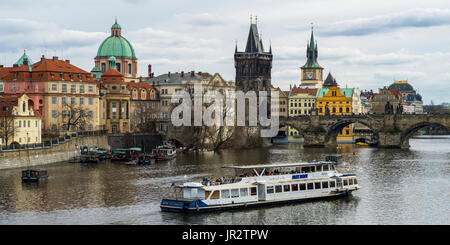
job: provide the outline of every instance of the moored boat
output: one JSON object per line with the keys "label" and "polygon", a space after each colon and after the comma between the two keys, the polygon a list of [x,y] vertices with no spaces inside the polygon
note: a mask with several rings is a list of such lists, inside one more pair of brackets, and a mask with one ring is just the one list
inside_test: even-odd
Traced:
{"label": "moored boat", "polygon": [[159,161],[166,161],[175,158],[177,153],[176,150],[175,146],[167,143],[166,144],[158,146],[154,149],[152,151],[152,155],[154,155],[156,160]]}
{"label": "moored boat", "polygon": [[28,169],[22,171],[22,178],[21,176],[22,182],[38,182],[43,181],[48,179],[48,174],[46,170],[36,169]]}
{"label": "moored boat", "polygon": [[206,178],[201,182],[189,182],[177,186],[174,182],[170,188],[171,196],[162,200],[160,205],[161,211],[182,212],[200,212],[278,204],[290,203],[320,198],[335,197],[346,195],[360,188],[355,174],[341,174],[335,169],[338,162],[329,158],[325,161],[310,163],[287,163],[244,166],[227,166],[223,167],[243,172],[233,177],[222,177],[213,181]]}

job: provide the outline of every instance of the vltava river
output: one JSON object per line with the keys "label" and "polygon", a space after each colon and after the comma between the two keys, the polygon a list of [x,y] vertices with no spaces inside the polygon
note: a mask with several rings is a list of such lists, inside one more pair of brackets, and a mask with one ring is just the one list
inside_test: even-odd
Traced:
{"label": "vltava river", "polygon": [[[254,224],[409,224],[450,224],[450,137],[410,139],[410,150],[365,148],[346,144],[340,145],[338,149],[303,149],[301,144],[280,145],[265,149],[226,151],[222,153],[179,154],[176,160],[170,162],[139,166],[127,166],[122,163],[106,162],[96,164],[62,163],[45,166],[50,176],[47,182],[36,186],[22,185],[20,178],[22,169],[0,170],[0,224],[223,224],[227,225]],[[179,183],[201,179],[204,176],[228,174],[221,166],[322,160],[327,154],[341,153],[343,162],[337,169],[343,173],[356,173],[362,188],[347,197],[294,204],[201,214],[182,214],[161,212],[159,206],[160,201],[166,194],[172,181]]]}

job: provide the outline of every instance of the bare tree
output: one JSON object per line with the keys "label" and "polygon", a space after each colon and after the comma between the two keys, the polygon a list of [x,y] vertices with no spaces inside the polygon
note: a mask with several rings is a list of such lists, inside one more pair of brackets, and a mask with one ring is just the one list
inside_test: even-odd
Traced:
{"label": "bare tree", "polygon": [[87,111],[87,108],[81,105],[78,105],[66,103],[67,104],[63,104],[62,110],[60,114],[61,114],[62,118],[63,126],[65,129],[65,131],[69,131],[74,128],[84,129],[87,124],[91,121],[93,116],[93,112],[91,111]]}
{"label": "bare tree", "polygon": [[6,146],[8,146],[8,141],[12,138],[14,138],[17,126],[14,123],[14,117],[12,116],[2,116],[4,117],[0,117],[0,139],[1,137],[4,141]]}
{"label": "bare tree", "polygon": [[136,123],[135,124],[135,131],[142,132],[149,132],[147,133],[157,132],[160,119],[159,114],[159,106],[155,103],[159,103],[157,102],[141,102],[139,105],[135,114],[133,117]]}

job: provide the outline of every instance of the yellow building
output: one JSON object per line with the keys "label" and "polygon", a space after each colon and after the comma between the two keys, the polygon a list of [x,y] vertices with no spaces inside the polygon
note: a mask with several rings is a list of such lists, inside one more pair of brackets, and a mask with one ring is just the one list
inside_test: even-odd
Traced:
{"label": "yellow building", "polygon": [[[317,88],[301,88],[294,86],[290,91],[288,101],[288,113],[290,117],[311,115],[312,110],[316,108],[316,98]],[[288,140],[291,142],[299,142],[303,141],[303,138],[296,129],[289,127],[288,132]]]}
{"label": "yellow building", "polygon": [[[334,78],[329,74],[324,84],[324,88],[318,89],[316,97],[316,103],[318,114],[322,116],[327,115],[351,115],[352,113],[353,89],[343,88],[339,88]],[[337,141],[342,143],[345,142],[353,142],[353,124],[351,124],[343,128],[337,137]]]}
{"label": "yellow building", "polygon": [[13,96],[1,98],[0,127],[0,139],[3,147],[12,144],[28,144],[41,143],[41,115],[33,110],[32,106],[28,104],[30,99],[25,93],[22,96],[18,97]]}

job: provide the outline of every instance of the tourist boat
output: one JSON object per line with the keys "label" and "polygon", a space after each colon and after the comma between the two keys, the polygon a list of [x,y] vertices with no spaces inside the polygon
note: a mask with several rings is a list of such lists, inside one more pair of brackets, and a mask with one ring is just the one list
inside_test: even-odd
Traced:
{"label": "tourist boat", "polygon": [[355,174],[342,174],[336,171],[337,159],[333,157],[320,162],[308,163],[287,163],[264,165],[240,166],[227,166],[223,167],[243,172],[243,174],[232,177],[223,177],[215,181],[211,181],[206,178],[201,182],[190,182],[179,185],[172,183],[169,192],[171,196],[162,200],[160,205],[161,211],[182,212],[200,212],[278,204],[290,203],[314,199],[347,195],[360,188],[357,181]]}
{"label": "tourist boat", "polygon": [[111,161],[126,161],[127,157],[127,154],[126,149],[113,149],[111,155]]}
{"label": "tourist boat", "polygon": [[21,180],[22,178],[22,182],[36,182],[43,181],[48,179],[47,171],[46,170],[36,169],[29,169],[27,170],[23,170]]}
{"label": "tourist boat", "polygon": [[82,163],[97,163],[101,160],[100,157],[101,154],[94,150],[91,150],[84,154],[80,155],[80,159]]}
{"label": "tourist boat", "polygon": [[152,150],[152,155],[154,155],[156,160],[159,161],[164,161],[172,159],[176,157],[176,149],[173,145],[166,143],[168,144],[161,145]]}

